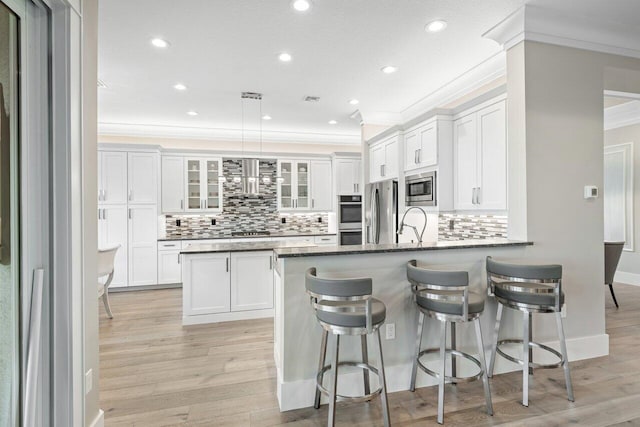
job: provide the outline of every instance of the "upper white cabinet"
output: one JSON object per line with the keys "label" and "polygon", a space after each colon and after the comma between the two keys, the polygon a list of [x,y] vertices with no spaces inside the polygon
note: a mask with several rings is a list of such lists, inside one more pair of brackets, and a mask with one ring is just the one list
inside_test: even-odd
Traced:
{"label": "upper white cabinet", "polygon": [[310,193],[310,161],[306,160],[283,160],[278,162],[278,175],[280,178],[278,188],[278,208],[281,210],[308,210],[311,208]]}
{"label": "upper white cabinet", "polygon": [[370,182],[375,182],[398,177],[398,152],[399,136],[395,135],[380,142],[375,143],[370,146]]}
{"label": "upper white cabinet", "polygon": [[312,161],[310,166],[311,180],[311,209],[318,211],[327,211],[332,210],[333,206],[332,181],[332,169],[330,161]]}
{"label": "upper white cabinet", "polygon": [[158,181],[157,183],[159,157],[157,153],[146,153],[130,152],[128,155],[128,198],[129,203],[142,204],[157,204],[158,192]]}
{"label": "upper white cabinet", "polygon": [[184,161],[186,176],[185,183],[186,203],[184,204],[186,212],[222,212],[222,183],[219,177],[222,172],[222,161],[218,158],[191,158],[187,157]]}
{"label": "upper white cabinet", "polygon": [[184,202],[185,186],[184,184],[185,174],[184,170],[185,164],[184,158],[180,156],[163,156],[161,164],[161,208],[163,213],[184,212]]}
{"label": "upper white cabinet", "polygon": [[506,173],[507,157],[506,130],[506,101],[502,101],[455,120],[454,125],[454,208],[458,210],[505,210],[507,206],[507,177]]}
{"label": "upper white cabinet", "polygon": [[127,193],[128,189],[127,180],[127,153],[120,151],[100,151],[98,154],[98,201],[102,204],[118,204],[127,203]]}
{"label": "upper white cabinet", "polygon": [[360,184],[361,168],[362,162],[358,159],[336,159],[334,163],[336,170],[336,186],[337,196],[346,195],[357,195],[362,193],[361,182]]}
{"label": "upper white cabinet", "polygon": [[438,161],[439,126],[438,121],[434,119],[415,128],[411,129],[404,134],[404,143],[405,171],[415,170],[424,167],[437,165]]}

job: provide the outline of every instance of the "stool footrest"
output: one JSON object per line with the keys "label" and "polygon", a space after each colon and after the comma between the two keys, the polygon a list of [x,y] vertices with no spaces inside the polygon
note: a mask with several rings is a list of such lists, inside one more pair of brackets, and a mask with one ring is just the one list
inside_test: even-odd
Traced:
{"label": "stool footrest", "polygon": [[[565,360],[560,352],[548,346],[533,341],[528,343],[530,347],[534,347],[549,352],[558,358],[559,362],[547,364],[542,364],[529,361],[529,367],[537,369],[551,369],[560,367],[564,365]],[[524,365],[524,361],[505,353],[500,347],[505,344],[518,344],[523,345],[525,341],[516,339],[506,339],[497,342],[496,352],[506,359],[522,366]]]}
{"label": "stool footrest", "polygon": [[[336,401],[361,402],[366,402],[381,394],[383,388],[379,387],[377,389],[372,391],[368,394],[361,396],[348,396],[336,394]],[[338,366],[347,366],[356,367],[371,372],[380,378],[378,369],[371,365],[360,362],[343,361],[338,363]],[[326,365],[317,373],[316,380],[316,386],[319,391],[325,395],[329,396],[330,394],[328,390],[321,384],[321,379],[327,371],[332,370],[332,365]]]}
{"label": "stool footrest", "polygon": [[[445,376],[445,381],[453,383],[462,383],[475,381],[482,378],[483,373],[481,362],[476,358],[466,353],[456,350],[450,349],[446,349],[445,352],[453,357],[453,356],[465,358],[475,364],[479,368],[479,372],[474,375],[464,377],[454,376]],[[429,349],[423,350],[419,353],[417,363],[421,370],[432,377],[440,378],[440,373],[433,371],[425,366],[420,359],[423,355],[434,353],[439,353],[440,349],[438,348]]]}

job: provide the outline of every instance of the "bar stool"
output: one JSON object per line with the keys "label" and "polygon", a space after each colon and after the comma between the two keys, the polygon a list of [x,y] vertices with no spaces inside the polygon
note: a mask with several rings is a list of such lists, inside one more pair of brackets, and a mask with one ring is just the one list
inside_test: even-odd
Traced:
{"label": "bar stool", "polygon": [[[311,268],[306,271],[305,284],[319,323],[323,329],[318,370],[316,380],[316,390],[314,406],[317,410],[320,405],[321,392],[329,397],[328,427],[334,426],[336,405],[336,401],[345,401],[366,402],[380,394],[385,427],[390,427],[390,421],[380,333],[380,328],[386,319],[386,308],[384,303],[372,297],[372,278],[342,279],[320,278],[316,276],[316,268]],[[364,389],[364,396],[345,396],[337,394],[338,366],[350,366],[363,369]],[[340,335],[360,335],[363,362],[344,361],[339,363]],[[367,335],[377,333],[377,344],[379,360],[379,369],[368,363]],[[336,336],[332,365],[325,365],[328,336],[329,332]],[[369,372],[378,376],[380,385],[375,391],[370,391]],[[326,389],[323,385],[324,374],[332,369],[330,390]]]}
{"label": "bar stool", "polygon": [[[468,271],[453,271],[431,270],[416,266],[417,262],[413,260],[407,263],[407,275],[419,311],[416,344],[411,379],[410,390],[415,392],[416,376],[418,367],[427,374],[438,379],[438,411],[437,420],[439,424],[443,424],[444,410],[444,390],[445,380],[453,383],[466,382],[482,379],[484,387],[486,405],[488,414],[493,416],[493,410],[489,383],[487,374],[480,320],[480,316],[484,309],[484,295],[469,291]],[[447,350],[446,345],[447,324],[451,323],[452,333],[456,323],[474,321],[477,342],[478,358],[452,348]],[[424,329],[425,314],[440,321],[440,348],[421,350],[421,342]],[[480,369],[478,374],[466,377],[456,376],[454,367],[456,363],[454,357],[462,357],[474,363]],[[436,372],[426,367],[420,360],[423,355],[439,352],[440,371]],[[446,354],[451,354],[452,362],[452,376],[446,376]]]}
{"label": "bar stool", "polygon": [[[499,303],[496,316],[495,333],[489,368],[489,376],[493,375],[496,353],[510,361],[520,364],[523,368],[523,394],[522,405],[528,406],[528,393],[529,375],[533,375],[533,368],[549,369],[562,366],[564,371],[568,400],[573,402],[574,398],[562,321],[561,310],[565,297],[561,287],[562,265],[519,265],[495,261],[491,257],[487,257],[486,264],[489,289]],[[555,313],[561,353],[545,345],[533,341],[532,332],[532,313]],[[523,340],[511,339],[499,340],[499,335],[503,306],[523,312]],[[533,347],[550,352],[558,358],[560,362],[549,364],[533,363]],[[505,353],[500,347],[504,344],[521,344],[523,348],[523,361]]]}

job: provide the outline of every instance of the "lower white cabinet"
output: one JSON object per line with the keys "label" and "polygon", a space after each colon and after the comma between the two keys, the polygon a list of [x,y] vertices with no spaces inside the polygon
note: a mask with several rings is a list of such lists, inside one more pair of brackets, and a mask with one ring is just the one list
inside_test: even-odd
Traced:
{"label": "lower white cabinet", "polygon": [[273,251],[257,251],[255,252],[241,252],[231,253],[231,311],[239,311],[268,309],[273,308]]}
{"label": "lower white cabinet", "polygon": [[[180,248],[167,250],[159,247],[158,252],[158,284],[167,284],[182,283],[182,277],[180,261]],[[178,241],[178,247],[180,244]]]}
{"label": "lower white cabinet", "polygon": [[205,254],[191,254],[183,257],[183,317],[230,312],[230,253],[207,253]]}
{"label": "lower white cabinet", "polygon": [[247,251],[247,252],[188,254],[181,254],[183,293],[183,324],[187,325],[266,317],[273,317],[273,251]]}

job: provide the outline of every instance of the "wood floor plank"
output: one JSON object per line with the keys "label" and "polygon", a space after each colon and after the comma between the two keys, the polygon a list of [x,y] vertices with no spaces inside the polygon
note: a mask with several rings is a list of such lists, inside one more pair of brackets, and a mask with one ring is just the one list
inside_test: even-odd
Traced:
{"label": "wood floor plank", "polygon": [[[276,396],[276,374],[273,359],[273,321],[265,319],[183,327],[181,323],[181,289],[113,293],[111,297],[115,318],[108,319],[101,308],[100,329],[100,372],[101,406],[105,411],[105,426],[180,426],[267,427],[274,426],[305,427],[326,425],[327,409],[325,404],[318,410],[308,408],[280,413]],[[571,363],[576,402],[567,401],[562,370],[537,370],[531,380],[530,407],[521,406],[521,376],[518,372],[494,376],[491,382],[495,416],[488,416],[485,411],[482,384],[478,382],[446,387],[445,422],[447,426],[559,426],[563,425],[602,426],[640,425],[640,359],[637,355],[640,344],[640,288],[615,284],[617,297],[623,306],[616,309],[607,291],[605,302],[607,329],[610,340],[610,356]],[[412,392],[406,391],[389,394],[389,402],[393,426],[421,426],[436,425],[437,391],[436,387],[425,387]],[[380,402],[375,401],[365,404],[339,403],[337,410],[337,425],[382,426]]]}

